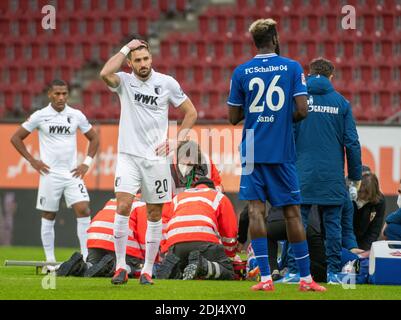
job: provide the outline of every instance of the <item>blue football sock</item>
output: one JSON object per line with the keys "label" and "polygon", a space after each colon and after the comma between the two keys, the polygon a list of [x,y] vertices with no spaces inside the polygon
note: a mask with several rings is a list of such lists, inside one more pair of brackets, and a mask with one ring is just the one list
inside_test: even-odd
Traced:
{"label": "blue football sock", "polygon": [[291,243],[290,245],[299,269],[300,277],[306,277],[310,275],[310,261],[308,247],[307,242],[305,239],[304,241],[295,243]]}
{"label": "blue football sock", "polygon": [[261,276],[269,276],[270,274],[270,268],[268,262],[268,251],[267,238],[263,237],[264,238],[259,238],[251,240],[253,250],[258,264]]}

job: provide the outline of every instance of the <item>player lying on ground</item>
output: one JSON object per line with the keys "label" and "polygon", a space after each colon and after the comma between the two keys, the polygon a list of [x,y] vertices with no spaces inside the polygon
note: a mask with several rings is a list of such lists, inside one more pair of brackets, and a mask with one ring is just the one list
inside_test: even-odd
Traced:
{"label": "player lying on ground", "polygon": [[[108,201],[103,209],[99,211],[93,219],[88,230],[88,248],[89,254],[85,264],[80,253],[74,253],[69,260],[60,265],[57,271],[57,276],[74,276],[97,277],[111,277],[115,271],[115,253],[113,231],[113,225],[116,207],[116,200],[112,199]],[[145,238],[147,222],[146,208],[146,204],[138,199],[133,201],[129,223],[130,233],[128,237],[126,252],[127,270],[129,277],[139,277],[139,273],[143,266],[145,251]],[[169,204],[167,203],[163,209],[163,213],[169,212]],[[165,213],[163,215],[163,223],[167,222]],[[160,258],[156,257],[156,263],[160,263]]]}

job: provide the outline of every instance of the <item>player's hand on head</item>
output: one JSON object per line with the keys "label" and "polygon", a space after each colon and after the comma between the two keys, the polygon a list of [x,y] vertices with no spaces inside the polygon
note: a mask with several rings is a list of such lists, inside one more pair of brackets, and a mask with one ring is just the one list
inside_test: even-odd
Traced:
{"label": "player's hand on head", "polygon": [[40,160],[35,159],[31,162],[31,166],[42,175],[44,174],[48,174],[50,169],[50,167]]}
{"label": "player's hand on head", "polygon": [[146,46],[147,48],[147,43],[141,40],[135,39],[132,40],[126,45],[131,51],[136,49],[141,46]]}
{"label": "player's hand on head", "polygon": [[73,172],[73,177],[76,178],[83,178],[89,169],[89,166],[85,164],[81,164],[76,168],[71,171],[72,174]]}

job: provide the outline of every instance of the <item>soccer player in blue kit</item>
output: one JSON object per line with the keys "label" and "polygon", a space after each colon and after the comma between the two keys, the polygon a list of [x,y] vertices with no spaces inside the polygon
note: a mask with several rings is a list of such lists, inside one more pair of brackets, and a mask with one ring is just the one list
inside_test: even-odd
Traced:
{"label": "soccer player in blue kit", "polygon": [[241,145],[242,175],[240,185],[240,199],[249,201],[249,225],[252,244],[261,274],[261,282],[253,286],[252,290],[273,291],[274,287],[269,268],[267,250],[266,227],[264,220],[266,199],[275,207],[283,207],[288,237],[300,272],[300,291],[326,291],[326,289],[314,282],[310,274],[310,258],[305,233],[301,218],[299,206],[301,202],[299,184],[295,164],[296,156],[292,123],[300,121],[307,117],[307,90],[303,70],[299,63],[293,60],[279,56],[279,44],[275,21],[271,19],[261,19],[252,23],[249,30],[259,53],[254,58],[236,68],[232,76],[230,92],[228,100],[230,124],[236,125],[244,119],[243,135]]}

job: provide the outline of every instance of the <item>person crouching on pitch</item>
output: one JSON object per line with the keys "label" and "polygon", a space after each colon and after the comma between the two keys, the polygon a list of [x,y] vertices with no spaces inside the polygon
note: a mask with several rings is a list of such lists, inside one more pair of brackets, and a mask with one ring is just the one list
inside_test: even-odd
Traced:
{"label": "person crouching on pitch", "polygon": [[180,279],[181,277],[185,280],[200,279],[233,280],[234,276],[233,262],[229,259],[235,257],[238,229],[237,218],[233,207],[228,197],[216,190],[213,181],[203,176],[195,183],[193,188],[185,190],[173,198],[173,203],[170,207],[170,213],[166,214],[169,218],[166,229],[166,241],[162,246],[162,251],[167,253],[159,269],[156,277],[160,279]]}

